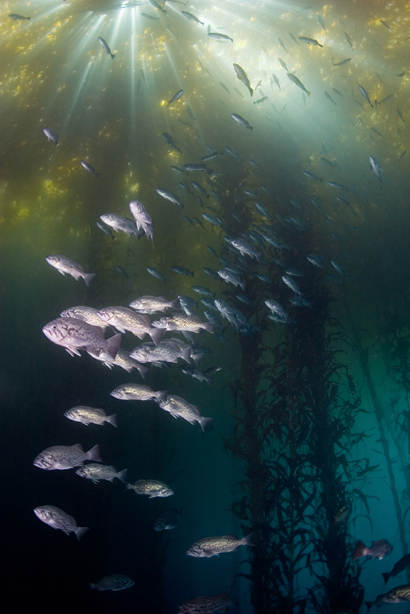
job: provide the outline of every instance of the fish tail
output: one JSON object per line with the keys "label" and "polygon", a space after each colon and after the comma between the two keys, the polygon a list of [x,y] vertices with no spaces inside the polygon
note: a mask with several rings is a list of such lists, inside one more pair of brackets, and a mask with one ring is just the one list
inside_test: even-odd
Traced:
{"label": "fish tail", "polygon": [[204,434],[206,434],[212,431],[214,427],[214,422],[212,418],[206,417],[200,417],[198,421],[199,421],[201,427]]}
{"label": "fish tail", "polygon": [[242,545],[245,545],[249,547],[255,546],[254,540],[253,539],[254,533],[251,533],[249,534],[240,540]]}
{"label": "fish tail", "polygon": [[126,483],[127,471],[127,469],[124,469],[124,470],[117,472],[116,477],[121,481],[124,483]]}
{"label": "fish tail", "polygon": [[307,91],[306,92],[309,97],[311,94],[311,92]]}
{"label": "fish tail", "polygon": [[154,329],[156,328],[153,328],[149,330],[149,334],[151,338],[155,345],[159,344],[166,331],[166,329],[160,328]]}
{"label": "fish tail", "polygon": [[116,58],[115,57],[115,54],[111,54],[113,53],[110,54],[112,59]]}
{"label": "fish tail", "polygon": [[100,455],[99,445],[97,443],[97,445],[90,449],[86,454],[86,460],[91,460],[97,462],[102,462]]}
{"label": "fish tail", "polygon": [[[75,533],[78,540],[82,539],[80,538],[90,529],[87,527],[78,527],[75,529]],[[93,585],[91,585],[89,586],[93,587]]]}
{"label": "fish tail", "polygon": [[149,370],[149,367],[146,367],[141,365],[137,367],[137,368],[142,378],[145,379],[146,376]]}
{"label": "fish tail", "polygon": [[118,350],[120,346],[121,338],[121,334],[119,333],[109,338],[106,342],[106,348],[108,352],[113,359],[116,357]]}
{"label": "fish tail", "polygon": [[107,417],[106,421],[112,425],[112,426],[117,427],[117,423],[116,414],[114,414]]}
{"label": "fish tail", "polygon": [[94,277],[95,277],[95,274],[84,274],[83,278],[87,286],[89,286],[89,285]]}
{"label": "fish tail", "polygon": [[364,543],[360,540],[359,540],[356,545],[353,555],[353,560],[356,560],[361,557],[366,556],[367,552],[367,548]]}
{"label": "fish tail", "polygon": [[168,394],[167,391],[163,391],[165,390],[156,392],[156,396],[155,400],[158,402],[165,402],[167,398]]}
{"label": "fish tail", "polygon": [[390,573],[388,572],[386,573],[382,573],[383,579],[384,577],[384,582],[387,583],[390,577]]}

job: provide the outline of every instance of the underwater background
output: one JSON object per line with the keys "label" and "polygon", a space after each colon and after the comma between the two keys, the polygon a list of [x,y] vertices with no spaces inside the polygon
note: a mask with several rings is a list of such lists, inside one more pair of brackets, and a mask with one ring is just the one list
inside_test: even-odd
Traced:
{"label": "underwater background", "polygon": [[[1,497],[1,571],[4,611],[177,613],[181,604],[197,597],[228,594],[231,609],[198,603],[180,612],[328,613],[386,611],[393,603],[397,613],[409,611],[410,592],[390,603],[376,598],[410,582],[407,565],[385,581],[383,575],[408,553],[410,484],[409,169],[410,5],[403,1],[218,1],[6,0],[0,6],[0,169],[1,363],[0,367]],[[167,332],[164,338],[177,337],[203,358],[189,362],[196,377],[183,372],[188,362],[151,366],[144,380],[136,369],[108,368],[85,351],[73,357],[46,338],[41,329],[71,306],[124,307],[143,295],[192,298],[191,312],[215,325],[214,332]],[[103,464],[127,471],[128,484],[143,478],[164,481],[175,493],[169,498],[148,498],[129,491],[120,480],[93,482],[68,471],[42,471],[32,463],[45,448],[79,444],[87,451],[98,443]],[[115,387],[128,383],[144,384],[184,398],[215,423],[212,432],[169,414],[152,401],[121,401],[110,396]],[[153,219],[154,237],[128,235],[103,224],[99,216],[112,213],[132,220],[128,202],[139,200]],[[185,553],[200,538],[235,534],[240,539],[252,533],[253,545],[200,560]],[[80,541],[40,522],[32,510],[43,505],[57,506],[89,530]],[[117,414],[118,426],[74,423],[63,414],[79,404]],[[44,258],[60,253],[96,275],[90,284],[59,274]],[[89,585],[113,574],[126,574],[136,584],[120,592],[92,590]],[[359,539],[368,547],[384,538],[393,549],[383,558],[352,558]],[[177,508],[178,524],[173,530],[153,531],[158,516]],[[130,352],[143,342],[128,331],[121,335],[121,348]],[[152,323],[166,314],[148,315]]]}

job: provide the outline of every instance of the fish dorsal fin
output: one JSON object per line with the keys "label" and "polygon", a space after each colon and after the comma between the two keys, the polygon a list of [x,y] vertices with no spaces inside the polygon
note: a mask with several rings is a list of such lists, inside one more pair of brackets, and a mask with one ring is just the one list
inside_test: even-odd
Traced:
{"label": "fish dorsal fin", "polygon": [[224,537],[228,538],[238,540],[237,536],[233,534],[229,534]]}
{"label": "fish dorsal fin", "polygon": [[84,453],[84,451],[82,445],[78,443],[78,444],[73,445],[72,448],[78,450],[79,452]]}

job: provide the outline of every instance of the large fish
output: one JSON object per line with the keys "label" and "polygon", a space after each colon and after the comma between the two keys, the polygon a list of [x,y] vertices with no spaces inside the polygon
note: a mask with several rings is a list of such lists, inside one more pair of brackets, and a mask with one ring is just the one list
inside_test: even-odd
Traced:
{"label": "large fish", "polygon": [[383,579],[384,577],[384,581],[386,584],[390,577],[394,577],[406,569],[410,564],[410,554],[406,554],[395,564],[393,568],[390,572],[382,573]]}
{"label": "large fish", "polygon": [[107,576],[103,577],[98,583],[90,583],[89,585],[91,589],[95,589],[99,591],[118,591],[127,589],[135,585],[135,582],[127,576],[119,574],[113,574],[115,575]]}
{"label": "large fish", "polygon": [[55,268],[64,276],[66,273],[72,276],[77,280],[83,278],[88,287],[95,275],[90,273],[89,274],[85,273],[83,267],[69,258],[65,256],[55,254],[57,255],[51,255],[45,258],[48,264],[49,264]]}
{"label": "large fish", "polygon": [[117,334],[106,340],[104,338],[101,329],[90,325],[83,321],[68,317],[55,319],[43,327],[43,332],[48,339],[54,343],[63,347],[72,355],[76,354],[80,357],[79,349],[92,350],[106,350],[114,360],[120,344],[121,335]]}
{"label": "large fish", "polygon": [[385,539],[381,539],[374,542],[372,542],[372,547],[368,548],[364,544],[360,539],[357,543],[353,555],[353,561],[364,556],[368,556],[372,559],[379,558],[380,560],[382,559],[391,552],[393,548],[389,542]]}
{"label": "large fish", "polygon": [[55,529],[61,530],[68,535],[69,533],[74,532],[79,541],[86,531],[88,531],[88,527],[78,527],[74,518],[56,506],[45,505],[37,507],[33,510],[36,516],[44,523]]}
{"label": "large fish", "polygon": [[85,461],[91,460],[92,461],[101,462],[98,444],[85,453],[80,443],[72,446],[64,446],[60,445],[47,448],[38,455],[33,462],[34,466],[44,470],[66,470],[83,465]]}
{"label": "large fish", "polygon": [[131,489],[137,494],[146,495],[150,498],[161,497],[168,497],[173,495],[173,492],[167,485],[160,481],[151,479],[147,480],[141,479],[132,484],[127,484],[127,489]]}
{"label": "large fish", "polygon": [[227,535],[215,537],[209,537],[203,538],[194,543],[187,551],[187,555],[194,557],[204,557],[209,558],[213,556],[218,556],[222,553],[227,553],[235,551],[241,546],[253,546],[253,534],[250,534],[240,540],[234,535]]}
{"label": "large fish", "polygon": [[213,428],[213,419],[201,416],[200,412],[197,406],[189,403],[184,399],[176,395],[168,395],[165,400],[158,400],[157,403],[163,410],[168,412],[175,418],[182,418],[192,424],[199,423],[204,433],[210,432]]}
{"label": "large fish", "polygon": [[229,594],[223,593],[221,594],[206,596],[200,596],[185,602],[179,606],[178,614],[214,614],[227,611],[232,604]]}
{"label": "large fish", "polygon": [[152,329],[148,316],[138,313],[131,309],[120,306],[115,306],[102,309],[98,312],[99,317],[122,333],[129,331],[140,339],[143,339],[147,333],[156,345],[159,343],[165,331]]}
{"label": "large fish", "polygon": [[377,596],[376,600],[371,602],[365,602],[366,605],[369,611],[372,606],[375,605],[379,607],[383,605],[383,603],[393,604],[398,603],[402,603],[410,601],[410,585],[409,584],[405,585],[402,585],[394,588],[387,593]]}

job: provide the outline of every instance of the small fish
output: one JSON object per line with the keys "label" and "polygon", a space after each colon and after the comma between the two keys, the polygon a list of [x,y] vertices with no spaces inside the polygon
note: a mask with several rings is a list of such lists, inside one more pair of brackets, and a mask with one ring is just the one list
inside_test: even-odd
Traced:
{"label": "small fish", "polygon": [[336,104],[328,92],[324,91],[324,94],[328,100],[334,104],[336,106],[337,106],[337,102]]}
{"label": "small fish", "polygon": [[251,88],[249,79],[244,69],[238,64],[233,63],[233,66],[239,80],[241,80],[247,88],[249,91],[252,98],[253,95],[253,89]]}
{"label": "small fish", "polygon": [[167,511],[163,513],[158,517],[153,526],[154,531],[160,532],[166,530],[171,530],[176,528],[180,516],[182,512],[182,510],[175,508]]}
{"label": "small fish", "polygon": [[335,88],[332,88],[332,89],[334,92],[335,93],[341,97],[343,97],[343,96],[339,90]]}
{"label": "small fish", "polygon": [[326,182],[330,187],[341,190],[348,191],[348,188],[342,184],[341,183],[330,180]]}
{"label": "small fish", "polygon": [[278,39],[280,46],[284,49],[287,54],[288,52],[281,38],[279,36]]}
{"label": "small fish", "polygon": [[189,12],[185,11],[181,11],[181,14],[185,16],[188,20],[191,20],[196,22],[202,25],[204,25],[204,22],[200,21],[196,16]]}
{"label": "small fish", "polygon": [[314,39],[307,37],[301,36],[303,37],[298,37],[300,41],[307,43],[308,45],[312,45],[316,46],[323,47],[323,45],[319,43],[316,39]]}
{"label": "small fish", "polygon": [[232,42],[233,44],[233,39],[227,35],[219,33],[213,32],[208,32],[208,36],[211,38],[220,42],[227,42],[228,40]]}
{"label": "small fish", "polygon": [[145,74],[142,68],[140,69],[140,73],[142,77],[142,78],[144,85],[146,81],[145,78]]}
{"label": "small fish", "polygon": [[165,311],[168,309],[179,309],[179,299],[177,299],[170,301],[161,296],[157,297],[153,296],[141,296],[130,303],[130,307],[143,314],[153,314],[159,312]]}
{"label": "small fish", "polygon": [[284,282],[295,294],[302,295],[302,293],[298,286],[297,285],[291,277],[287,276],[282,276],[282,279]]}
{"label": "small fish", "polygon": [[91,165],[85,161],[80,161],[81,166],[86,170],[95,176],[98,177],[99,175]]}
{"label": "small fish", "polygon": [[103,49],[105,50],[107,54],[111,56],[112,59],[114,59],[115,55],[111,52],[110,48],[107,43],[102,37],[98,37],[98,41]]}
{"label": "small fish", "polygon": [[319,177],[315,174],[310,172],[311,171],[304,170],[303,173],[305,175],[309,178],[313,180],[322,182],[323,180],[324,179]]}
{"label": "small fish", "polygon": [[138,201],[131,201],[129,204],[130,211],[133,216],[138,230],[142,230],[145,234],[147,238],[153,242],[154,232],[153,230],[154,226],[152,218],[148,213],[146,209],[142,203]]}
{"label": "small fish", "polygon": [[8,17],[15,21],[22,20],[30,20],[31,18],[32,17],[27,17],[17,14],[9,14]]}
{"label": "small fish", "polygon": [[192,184],[194,188],[204,196],[207,198],[209,198],[209,196],[205,189],[198,183],[196,181],[192,181]]}
{"label": "small fish", "polygon": [[385,583],[392,577],[394,577],[406,569],[410,564],[410,554],[406,554],[395,564],[393,568],[390,572],[382,573],[383,578]]}
{"label": "small fish", "polygon": [[180,153],[182,153],[180,148],[178,147],[173,139],[169,134],[165,132],[166,133],[162,133],[161,136],[163,139],[171,148],[172,149]]}
{"label": "small fish", "polygon": [[345,33],[345,36],[346,40],[352,49],[353,49],[353,44],[351,39],[348,33]]}
{"label": "small fish", "polygon": [[56,146],[58,142],[58,134],[51,129],[49,128],[44,128],[43,131],[48,140],[54,142]]}
{"label": "small fish", "polygon": [[184,205],[180,200],[178,197],[168,190],[161,188],[157,188],[156,191],[161,197],[177,205],[183,209]]}
{"label": "small fish", "polygon": [[381,168],[379,164],[373,156],[369,156],[370,166],[370,171],[374,173],[377,177],[381,184],[382,184],[381,172]]}
{"label": "small fish", "polygon": [[254,129],[253,128],[248,122],[248,121],[238,114],[234,113],[232,113],[231,116],[237,123],[241,125],[250,130]]}
{"label": "small fish", "polygon": [[322,15],[317,14],[317,19],[318,23],[323,29],[324,30],[326,31],[326,28],[322,17],[320,16]]}
{"label": "small fish", "polygon": [[390,31],[392,29],[388,24],[386,21],[381,19],[380,22],[380,23]]}
{"label": "small fish", "polygon": [[86,531],[88,531],[88,527],[78,527],[74,518],[56,506],[45,505],[37,507],[33,510],[36,516],[44,523],[54,529],[61,530],[68,535],[73,531],[79,541]]}
{"label": "small fish", "polygon": [[276,85],[278,86],[279,90],[280,92],[281,90],[281,88],[280,83],[277,77],[274,73],[272,73],[272,77]]}
{"label": "small fish", "polygon": [[346,64],[350,62],[351,60],[351,58],[347,58],[347,59],[341,61],[337,63],[332,64],[335,66],[341,66]]}
{"label": "small fish", "polygon": [[199,294],[206,296],[215,297],[216,293],[203,286],[197,285],[193,286],[192,285],[192,290]]}
{"label": "small fish", "polygon": [[402,113],[400,109],[399,108],[395,109],[397,110],[397,114],[398,114],[403,123],[405,123],[405,121]]}
{"label": "small fish", "polygon": [[180,274],[187,276],[191,276],[194,277],[194,273],[195,272],[191,271],[185,267],[177,266],[175,266],[171,268],[175,273]]}
{"label": "small fish", "polygon": [[147,480],[141,479],[132,484],[127,484],[127,489],[132,490],[137,494],[148,495],[150,499],[157,497],[168,497],[173,495],[174,493],[167,485],[160,481],[156,480]]}
{"label": "small fish", "polygon": [[371,102],[368,94],[366,90],[360,85],[359,84],[359,89],[363,97],[365,98],[372,108],[374,108],[372,103]]}
{"label": "small fish", "polygon": [[287,75],[290,80],[294,83],[301,89],[309,96],[311,95],[311,92],[309,92],[300,80],[294,75],[288,72]]}
{"label": "small fish", "polygon": [[168,103],[167,106],[171,106],[169,105],[174,102],[179,100],[182,96],[184,94],[184,90],[181,89],[175,94],[174,95]]}
{"label": "small fish", "polygon": [[84,464],[84,461],[93,460],[91,461],[101,462],[98,444],[85,453],[80,443],[72,446],[54,446],[46,449],[37,456],[33,462],[33,465],[44,470],[67,470]]}
{"label": "small fish", "polygon": [[211,386],[212,384],[212,379],[208,377],[205,373],[194,367],[190,365],[182,365],[181,367],[180,365],[180,370],[185,374],[195,379],[196,379],[202,383],[206,383]]}
{"label": "small fish", "polygon": [[201,596],[182,603],[179,607],[178,614],[215,614],[221,612],[226,612],[232,604],[232,602],[228,594],[224,593],[220,594],[207,596]]}
{"label": "small fish", "polygon": [[113,239],[114,241],[115,237],[113,233],[109,227],[102,223],[97,221],[96,224],[104,233],[112,239]]}
{"label": "small fish", "polygon": [[144,17],[152,20],[158,20],[161,18],[153,16],[144,12],[139,13]]}
{"label": "small fish", "polygon": [[89,463],[77,469],[75,473],[80,477],[92,480],[93,483],[97,484],[101,480],[112,482],[116,478],[125,484],[127,472],[127,468],[121,471],[117,471],[114,466],[109,466],[101,464]]}
{"label": "small fish", "polygon": [[107,416],[104,410],[85,406],[76,406],[64,413],[64,416],[70,420],[81,423],[86,426],[93,424],[102,425],[106,422],[117,428],[116,414]]}
{"label": "small fish", "polygon": [[[207,323],[202,322],[198,316],[181,313],[177,313],[170,316],[164,317],[156,321],[152,322],[152,326],[170,331],[174,331],[181,330],[181,331],[198,333],[202,330],[206,330],[208,332],[213,333],[213,324],[206,322]],[[181,304],[182,305],[181,297],[179,297]]]}
{"label": "small fish", "polygon": [[147,315],[141,314],[131,309],[120,306],[113,306],[104,308],[98,311],[99,317],[112,327],[116,328],[119,332],[123,333],[129,331],[140,339],[143,339],[147,333],[156,345],[160,342],[162,336],[161,332],[152,328],[150,321]]}
{"label": "small fish", "polygon": [[212,418],[201,416],[200,412],[197,406],[189,403],[184,399],[176,395],[168,395],[165,400],[157,401],[159,406],[165,411],[171,414],[175,418],[182,418],[192,424],[199,423],[202,429],[203,433],[209,433],[213,428],[213,422]]}
{"label": "small fish", "polygon": [[347,506],[343,506],[337,513],[334,517],[334,524],[337,524],[343,522],[349,518],[351,513],[351,508]]}
{"label": "small fish", "polygon": [[147,272],[148,272],[153,276],[165,283],[165,280],[161,273],[156,269],[153,267],[146,267]]}
{"label": "small fish", "polygon": [[156,8],[161,11],[161,12],[166,13],[166,12],[159,3],[155,0],[148,0],[152,6]]}
{"label": "small fish", "polygon": [[262,103],[268,99],[268,96],[263,96],[262,98],[258,100],[253,102],[254,106],[256,104],[258,104]]}
{"label": "small fish", "polygon": [[116,269],[121,275],[127,279],[129,278],[129,276],[128,274],[122,266],[118,265],[117,265]]}
{"label": "small fish", "polygon": [[193,121],[197,120],[196,119],[194,116],[194,115],[189,105],[186,105],[187,111],[188,114]]}
{"label": "small fish", "polygon": [[292,40],[298,45],[299,45],[299,44],[294,35],[290,32],[289,31],[289,35]]}
{"label": "small fish", "polygon": [[391,94],[387,96],[382,100],[378,103],[380,105],[390,100],[396,96],[393,94]]}
{"label": "small fish", "polygon": [[191,172],[207,172],[209,175],[212,174],[213,170],[208,168],[205,164],[201,163],[189,163],[183,165],[183,169],[186,171]]}
{"label": "small fish", "polygon": [[91,589],[95,589],[99,591],[104,591],[108,590],[113,592],[127,589],[135,585],[135,582],[127,576],[118,574],[113,575],[104,577],[97,583],[90,583],[89,585]]}
{"label": "small fish", "polygon": [[385,603],[392,604],[398,603],[402,603],[410,601],[410,585],[405,585],[397,586],[387,593],[377,596],[376,600],[371,602],[365,602],[368,612],[373,605],[381,606]]}
{"label": "small fish", "polygon": [[[182,358],[186,362],[190,362],[192,348],[188,345],[184,344],[181,340],[173,338],[174,339],[164,339],[155,347],[153,347],[149,344],[144,344],[139,346],[131,353],[131,357],[144,364],[151,363],[177,363],[179,358]],[[180,296],[181,307],[183,302],[182,298]]]}
{"label": "small fish", "polygon": [[253,546],[253,534],[250,534],[240,540],[234,535],[227,535],[215,537],[209,537],[203,538],[194,543],[187,551],[187,556],[198,557],[205,557],[209,558],[213,556],[218,556],[222,553],[226,553],[236,551],[241,546]]}
{"label": "small fish", "polygon": [[185,175],[187,174],[183,169],[174,165],[171,165],[170,167],[174,172]]}
{"label": "small fish", "polygon": [[356,560],[364,556],[369,556],[372,560],[378,558],[381,560],[392,551],[393,548],[389,542],[385,539],[382,539],[374,542],[372,542],[372,547],[368,548],[364,544],[360,539],[357,543],[353,555],[353,560]]}
{"label": "small fish", "polygon": [[77,280],[83,278],[88,287],[90,283],[95,276],[95,274],[88,273],[90,274],[85,273],[83,267],[69,258],[65,256],[61,255],[51,255],[45,258],[48,263],[59,271],[64,277],[66,273],[72,276]]}
{"label": "small fish", "polygon": [[288,72],[289,72],[286,64],[281,58],[278,58],[278,60],[282,67]]}
{"label": "small fish", "polygon": [[117,232],[124,232],[129,235],[135,235],[138,239],[140,235],[138,230],[134,221],[119,215],[113,214],[104,214],[99,217],[106,225],[113,228]]}

